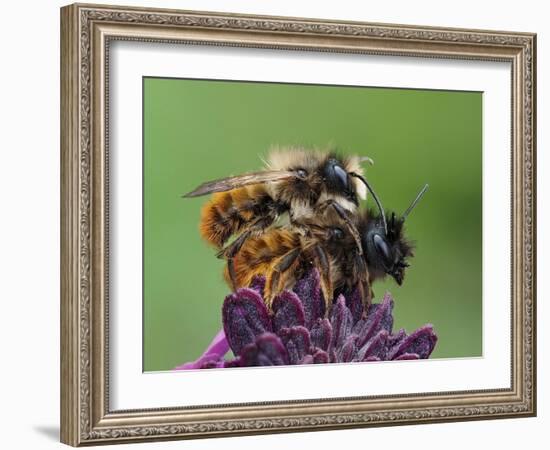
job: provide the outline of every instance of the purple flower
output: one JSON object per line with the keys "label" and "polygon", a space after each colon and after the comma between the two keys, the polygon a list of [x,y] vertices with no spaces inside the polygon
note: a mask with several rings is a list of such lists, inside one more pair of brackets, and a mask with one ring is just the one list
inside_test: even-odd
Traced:
{"label": "purple flower", "polygon": [[[325,319],[325,303],[320,286],[319,273],[312,269],[303,279],[299,280],[292,291],[285,291],[275,298],[270,312],[262,299],[265,282],[264,278],[256,278],[249,288],[240,289],[226,297],[222,309],[223,327],[202,356],[194,362],[181,365],[175,369],[188,369],[329,363],[425,359],[432,353],[437,341],[432,325],[425,325],[409,335],[402,329],[393,334],[393,298],[387,293],[381,303],[371,305],[366,312],[357,290],[346,296],[340,294],[333,303],[329,316]],[[236,358],[231,360],[223,359],[230,347]]]}
{"label": "purple flower", "polygon": [[224,330],[220,330],[216,335],[201,357],[192,362],[185,363],[174,368],[177,370],[196,369],[214,367],[223,367],[223,358],[230,349],[225,336]]}

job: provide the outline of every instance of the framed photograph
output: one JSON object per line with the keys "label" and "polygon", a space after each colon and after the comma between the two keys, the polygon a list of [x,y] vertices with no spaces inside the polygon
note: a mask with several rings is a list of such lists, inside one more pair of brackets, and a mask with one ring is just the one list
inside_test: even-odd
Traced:
{"label": "framed photograph", "polygon": [[61,8],[61,356],[61,441],[72,446],[99,444],[530,416],[536,415],[536,183],[536,35],[529,33],[458,29],[77,4]]}

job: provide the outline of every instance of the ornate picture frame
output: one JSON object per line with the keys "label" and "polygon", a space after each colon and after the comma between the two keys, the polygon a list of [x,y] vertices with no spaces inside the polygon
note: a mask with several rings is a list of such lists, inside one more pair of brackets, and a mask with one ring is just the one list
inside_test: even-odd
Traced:
{"label": "ornate picture frame", "polygon": [[[61,8],[61,441],[72,446],[143,441],[335,429],[359,427],[534,416],[536,410],[536,35],[529,33],[441,28],[218,13],[75,4]],[[114,411],[110,406],[109,365],[109,182],[109,49],[114,41],[128,41],[270,49],[476,61],[508,62],[511,66],[511,222],[511,326],[510,384],[509,388],[398,394],[381,396],[259,402]]]}

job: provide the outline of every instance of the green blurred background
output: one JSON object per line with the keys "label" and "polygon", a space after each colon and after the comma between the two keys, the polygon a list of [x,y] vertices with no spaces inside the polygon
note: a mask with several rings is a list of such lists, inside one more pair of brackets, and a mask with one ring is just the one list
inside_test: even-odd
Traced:
{"label": "green blurred background", "polygon": [[221,327],[221,303],[229,291],[222,278],[223,263],[214,256],[215,251],[200,239],[198,229],[200,209],[207,197],[183,200],[182,195],[204,181],[259,169],[262,165],[260,158],[273,145],[337,146],[341,152],[371,156],[375,162],[374,167],[366,167],[368,177],[386,208],[402,213],[424,183],[430,183],[430,189],[407,221],[408,236],[417,242],[417,249],[403,286],[399,288],[391,279],[373,286],[378,299],[388,289],[395,297],[395,330],[403,327],[409,332],[426,323],[433,323],[439,338],[433,357],[469,357],[482,355],[482,93],[465,92],[175,79],[144,78],[144,210],[144,300],[144,371],[170,370],[175,366],[198,357]]}

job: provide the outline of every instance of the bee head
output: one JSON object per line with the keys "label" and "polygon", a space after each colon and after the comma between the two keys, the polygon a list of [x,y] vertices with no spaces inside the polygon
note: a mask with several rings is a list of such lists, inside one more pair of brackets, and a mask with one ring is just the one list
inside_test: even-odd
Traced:
{"label": "bee head", "polygon": [[379,212],[368,211],[363,221],[363,225],[360,229],[362,244],[370,271],[373,278],[380,278],[386,275],[392,276],[399,286],[403,283],[406,268],[410,266],[406,259],[413,256],[413,246],[404,235],[404,224],[407,217],[427,190],[428,186],[426,184],[401,217],[397,217],[394,212],[388,213],[384,212],[380,202],[372,190],[373,195],[379,207]]}
{"label": "bee head", "polygon": [[359,204],[357,195],[354,184],[351,177],[344,167],[345,167],[344,163],[338,158],[334,156],[330,156],[320,168],[320,174],[326,185],[327,192],[343,196],[357,206]]}
{"label": "bee head", "polygon": [[278,194],[282,200],[288,203],[301,203],[311,205],[324,202],[329,199],[337,201],[346,210],[353,211],[357,208],[360,198],[366,198],[366,188],[353,174],[363,174],[361,163],[366,161],[372,164],[372,160],[368,157],[350,156],[341,156],[334,152],[329,152],[292,147],[284,149],[275,149],[270,152],[266,167],[270,170],[281,170],[295,172],[295,177],[289,180],[278,183]]}
{"label": "bee head", "polygon": [[410,242],[408,242],[404,236],[404,219],[396,217],[395,213],[386,214],[385,221],[387,224],[387,232],[384,226],[384,221],[380,215],[374,215],[367,219],[367,224],[366,228],[362,234],[362,244],[368,264],[374,278],[381,277],[388,275],[392,276],[399,286],[404,281],[405,270],[409,265],[406,259],[413,256],[413,248]]}

